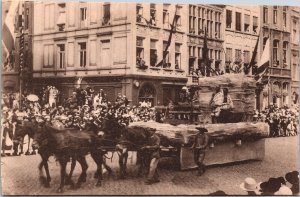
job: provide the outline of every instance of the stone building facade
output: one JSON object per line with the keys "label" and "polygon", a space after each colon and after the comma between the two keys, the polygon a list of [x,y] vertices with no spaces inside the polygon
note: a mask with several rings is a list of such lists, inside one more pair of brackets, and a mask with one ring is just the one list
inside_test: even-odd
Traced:
{"label": "stone building facade", "polygon": [[[96,91],[103,89],[107,94],[108,100],[113,101],[118,93],[126,95],[132,104],[136,104],[140,101],[148,100],[154,105],[167,105],[171,100],[176,101],[179,97],[179,91],[191,77],[191,68],[196,69],[200,62],[204,36],[203,28],[207,25],[209,30],[209,38],[208,45],[210,49],[210,57],[216,61],[222,60],[221,50],[223,41],[222,32],[222,8],[215,6],[205,6],[195,5],[135,3],[124,3],[76,2],[57,3],[35,2],[34,9],[36,16],[42,16],[34,18],[33,47],[34,56],[33,61],[33,75],[34,91],[38,91],[43,86],[47,84],[55,85],[61,92],[61,97],[66,98],[71,94],[78,79],[82,78],[81,87],[89,86],[94,87]],[[170,40],[170,32],[172,32],[172,37]]]}
{"label": "stone building facade", "polygon": [[294,46],[291,35],[292,33],[293,24],[292,19],[293,7],[287,6],[262,6],[260,11],[261,15],[262,33],[260,39],[260,48],[264,49],[267,39],[270,38],[270,64],[267,72],[264,78],[269,80],[268,84],[263,91],[261,109],[265,108],[269,104],[276,103],[280,107],[285,105],[290,106],[291,102],[292,91],[291,89],[292,85],[293,67],[294,58],[292,54],[292,49]]}

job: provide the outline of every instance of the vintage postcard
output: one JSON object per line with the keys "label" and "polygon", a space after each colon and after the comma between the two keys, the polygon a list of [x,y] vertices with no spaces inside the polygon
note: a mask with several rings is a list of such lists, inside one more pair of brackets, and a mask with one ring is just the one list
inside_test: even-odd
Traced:
{"label": "vintage postcard", "polygon": [[246,195],[299,195],[299,17],[300,11],[299,7],[288,5],[254,5],[175,3],[79,1],[32,1],[2,0],[1,134],[1,195]]}

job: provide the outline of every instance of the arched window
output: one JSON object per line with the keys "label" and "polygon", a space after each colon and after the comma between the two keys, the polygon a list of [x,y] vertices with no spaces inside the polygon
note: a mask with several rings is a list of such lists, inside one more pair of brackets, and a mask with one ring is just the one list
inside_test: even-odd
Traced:
{"label": "arched window", "polygon": [[155,105],[155,96],[156,92],[154,87],[150,84],[146,84],[140,89],[139,94],[139,102],[150,102],[152,107],[153,106]]}

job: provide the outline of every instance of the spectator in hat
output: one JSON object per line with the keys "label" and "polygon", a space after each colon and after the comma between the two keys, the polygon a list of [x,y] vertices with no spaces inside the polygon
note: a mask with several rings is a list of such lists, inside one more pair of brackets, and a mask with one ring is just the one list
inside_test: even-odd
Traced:
{"label": "spectator in hat", "polygon": [[261,195],[274,195],[274,193],[278,191],[280,188],[282,184],[281,180],[277,178],[268,178],[270,179],[266,182],[264,182],[259,185],[260,187],[260,191],[262,192]]}
{"label": "spectator in hat", "polygon": [[205,171],[205,166],[203,163],[205,156],[205,151],[207,146],[208,146],[209,141],[209,137],[206,133],[209,131],[205,128],[196,128],[198,129],[198,133],[196,135],[194,139],[194,143],[191,148],[194,149],[194,162],[197,164],[198,168],[198,176],[201,176]]}
{"label": "spectator in hat", "polygon": [[293,172],[288,172],[285,176],[286,181],[292,185],[291,188],[290,188],[293,194],[294,195],[299,194],[299,172],[297,171],[291,171]]}
{"label": "spectator in hat", "polygon": [[244,181],[244,182],[240,184],[240,188],[248,193],[248,195],[254,196],[259,194],[259,192],[258,185],[255,179],[250,177],[247,177]]}

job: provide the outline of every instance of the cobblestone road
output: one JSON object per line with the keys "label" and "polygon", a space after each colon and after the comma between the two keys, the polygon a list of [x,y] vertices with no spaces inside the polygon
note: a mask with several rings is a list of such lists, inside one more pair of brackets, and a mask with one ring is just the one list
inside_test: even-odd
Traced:
{"label": "cobblestone road", "polygon": [[[271,138],[266,140],[266,158],[262,161],[254,161],[233,165],[211,166],[202,177],[195,176],[195,171],[175,171],[171,169],[160,169],[160,175],[161,183],[152,185],[144,185],[143,179],[135,177],[133,167],[129,165],[129,177],[125,180],[119,180],[116,175],[109,177],[105,175],[102,187],[97,188],[93,185],[97,182],[92,177],[96,167],[89,156],[89,165],[87,182],[83,184],[81,189],[76,190],[72,190],[66,187],[64,195],[110,195],[115,194],[124,195],[137,194],[135,195],[158,194],[165,194],[174,195],[185,194],[204,195],[218,190],[222,190],[229,194],[238,194],[245,195],[246,193],[239,188],[240,183],[248,176],[255,178],[258,182],[266,180],[270,177],[283,176],[286,172],[299,169],[298,162],[299,141],[298,137],[287,137],[283,138]],[[38,173],[37,166],[41,158],[37,155],[35,156],[6,157],[1,158],[2,194],[7,195],[55,195],[59,182],[59,164],[55,162],[54,158],[50,158],[50,172],[52,176],[51,188],[43,188],[38,181]],[[77,164],[74,175],[74,180],[78,178],[80,171],[80,166]],[[118,168],[114,165],[114,171],[116,172]]]}

